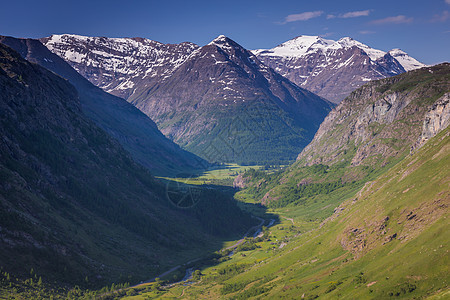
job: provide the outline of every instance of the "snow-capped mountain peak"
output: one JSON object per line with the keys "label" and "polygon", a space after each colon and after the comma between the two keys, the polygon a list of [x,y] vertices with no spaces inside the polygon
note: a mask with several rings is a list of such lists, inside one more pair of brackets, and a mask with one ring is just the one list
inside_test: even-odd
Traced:
{"label": "snow-capped mountain peak", "polygon": [[420,62],[410,56],[405,52],[402,50],[398,48],[389,51],[388,53],[398,61],[404,68],[407,71],[413,70],[419,68],[426,67],[427,65]]}
{"label": "snow-capped mountain peak", "polygon": [[[339,39],[336,43],[336,45],[339,45],[338,48],[341,47],[345,49],[351,48],[352,47],[356,47],[363,50],[372,60],[376,60],[382,57],[386,54],[385,52],[380,50],[374,49],[358,41],[357,41],[350,37],[346,37]],[[333,46],[330,48],[333,48],[334,44]]]}
{"label": "snow-capped mountain peak", "polygon": [[276,47],[272,49],[268,50],[257,50],[253,51],[255,54],[279,56],[280,57],[300,57],[305,55],[309,53],[317,51],[319,49],[324,49],[335,41],[324,39],[318,36],[301,35],[293,39],[283,43]]}
{"label": "snow-capped mountain peak", "polygon": [[187,42],[176,44],[165,44],[145,38],[119,38],[91,37],[70,34],[54,35],[40,40],[49,50],[61,57],[81,74],[94,84],[111,93],[127,99],[135,90],[140,81],[150,78],[157,80],[168,76],[185,61],[187,57],[199,47],[195,44]]}
{"label": "snow-capped mountain peak", "polygon": [[218,37],[214,39],[211,43],[215,43],[216,42],[220,43],[222,42],[226,42],[228,38],[224,35],[219,35]]}
{"label": "snow-capped mountain peak", "polygon": [[233,41],[229,38],[224,35],[219,35],[218,37],[211,41],[208,45],[214,45],[218,46],[227,45],[231,43],[233,43]]}
{"label": "snow-capped mountain peak", "polygon": [[344,37],[335,42],[334,41],[333,46],[339,46],[343,48],[350,48],[354,46],[367,46],[357,41],[350,37]]}
{"label": "snow-capped mountain peak", "polygon": [[392,76],[410,70],[425,66],[398,49],[387,52],[373,48],[350,37],[344,37],[336,41],[314,36],[302,35],[285,42],[271,49],[261,49],[252,51],[260,61],[271,67],[298,85],[306,88],[334,102],[338,102],[344,98],[352,91],[368,81]]}
{"label": "snow-capped mountain peak", "polygon": [[207,45],[205,46],[212,46],[210,45],[216,46],[227,52],[232,51],[233,48],[242,48],[241,46],[236,43],[236,42],[229,38],[224,35],[219,35],[218,37],[213,40]]}
{"label": "snow-capped mountain peak", "polygon": [[376,60],[384,56],[386,53],[380,50],[374,49],[350,37],[344,37],[336,41],[323,38],[319,36],[314,36],[302,35],[283,43],[272,49],[262,49],[252,51],[256,54],[261,55],[266,55],[282,57],[304,57],[308,55],[319,51],[325,53],[328,51],[333,51],[341,49],[348,49],[352,47],[358,47],[367,53],[372,60]]}
{"label": "snow-capped mountain peak", "polygon": [[282,47],[292,49],[292,50],[297,49],[306,49],[310,48],[313,44],[320,45],[326,45],[330,44],[331,40],[326,40],[318,36],[315,36],[301,35],[289,41],[283,43],[276,48],[280,48]]}

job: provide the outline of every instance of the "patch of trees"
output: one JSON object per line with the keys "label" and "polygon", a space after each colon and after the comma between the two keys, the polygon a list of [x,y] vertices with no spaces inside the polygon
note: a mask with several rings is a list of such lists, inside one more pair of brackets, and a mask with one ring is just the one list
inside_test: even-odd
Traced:
{"label": "patch of trees", "polygon": [[224,295],[242,290],[248,283],[246,282],[238,282],[234,283],[225,283],[225,285],[220,289],[220,293],[223,295]]}
{"label": "patch of trees", "polygon": [[344,183],[340,180],[332,182],[313,183],[304,185],[295,186],[290,186],[283,191],[283,197],[276,201],[273,201],[268,204],[268,207],[273,208],[279,208],[284,207],[290,204],[300,205],[305,203],[307,199],[321,194],[325,195],[330,193],[338,189],[355,184],[354,182],[350,183]]}
{"label": "patch of trees", "polygon": [[223,281],[243,272],[248,268],[252,265],[251,264],[245,263],[234,263],[236,264],[231,264],[224,267],[218,270],[219,278],[216,279],[219,281]]}
{"label": "patch of trees", "polygon": [[248,251],[253,250],[260,247],[260,246],[257,245],[257,243],[256,239],[250,238],[246,238],[244,242],[236,247],[235,251],[237,252],[244,251]]}

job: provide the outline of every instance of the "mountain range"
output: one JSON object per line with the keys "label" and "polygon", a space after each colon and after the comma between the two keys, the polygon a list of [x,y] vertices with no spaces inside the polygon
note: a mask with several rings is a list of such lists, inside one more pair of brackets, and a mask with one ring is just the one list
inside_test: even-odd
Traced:
{"label": "mountain range", "polygon": [[[347,37],[334,41],[315,36],[300,36],[271,49],[248,51],[227,37],[221,36],[203,47],[187,42],[176,44],[165,44],[142,38],[119,38],[89,37],[65,34],[39,39],[47,48],[65,60],[82,75],[94,84],[112,94],[123,97],[153,119],[164,134],[185,149],[211,162],[262,163],[291,160],[311,139],[318,125],[332,105],[317,102],[315,95],[295,87],[292,83],[337,103],[366,82],[391,76],[425,66],[398,48],[385,53]],[[266,122],[263,127],[255,115]]]}
{"label": "mountain range", "polygon": [[84,76],[94,83],[113,94],[127,96],[127,100],[132,103],[156,122],[163,133],[184,148],[212,162],[235,162],[248,163],[292,160],[296,155],[312,138],[319,125],[332,106],[329,102],[297,86],[260,62],[253,54],[225,36],[220,36],[202,48],[186,42],[178,45],[167,45],[143,39],[116,39],[83,37],[71,35],[63,35],[40,39],[50,50],[62,57]]}
{"label": "mountain range", "polygon": [[337,41],[321,38],[323,37],[301,35],[274,48],[253,50],[253,53],[264,63],[299,86],[307,89],[331,101],[338,103],[346,97],[354,90],[371,80],[381,79],[426,66],[399,49],[394,49],[386,52],[372,48],[349,37],[342,38]]}
{"label": "mountain range", "polygon": [[142,38],[118,38],[92,37],[64,34],[39,39],[46,47],[66,61],[76,70],[92,83],[109,93],[127,99],[133,94],[136,87],[143,85],[152,86],[162,78],[169,76],[178,66],[182,64],[193,51],[200,47],[195,44],[186,42],[179,44],[166,44]]}
{"label": "mountain range", "polygon": [[77,72],[61,58],[51,52],[37,40],[29,39],[22,39],[0,36],[0,42],[11,47],[21,54],[25,59],[38,64],[52,71],[66,79],[77,89],[83,112],[99,126],[120,142],[125,149],[132,155],[134,160],[146,167],[155,175],[174,175],[186,172],[194,172],[208,167],[208,163],[199,157],[182,149],[163,135],[152,120],[125,100],[105,92],[92,84]]}

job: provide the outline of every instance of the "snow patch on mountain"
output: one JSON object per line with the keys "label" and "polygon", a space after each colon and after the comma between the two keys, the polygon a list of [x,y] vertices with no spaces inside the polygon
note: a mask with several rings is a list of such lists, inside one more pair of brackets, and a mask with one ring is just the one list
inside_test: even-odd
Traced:
{"label": "snow patch on mountain", "polygon": [[402,50],[397,48],[397,49],[390,50],[388,53],[398,61],[403,66],[406,71],[408,71],[424,67],[425,67],[429,66],[418,61],[410,56],[405,52]]}
{"label": "snow patch on mountain", "polygon": [[269,66],[298,85],[334,102],[339,102],[355,89],[369,81],[396,75],[425,65],[412,58],[402,51],[397,49],[386,52],[368,46],[349,37],[342,38],[337,41],[327,39],[317,36],[302,35],[271,49],[260,49],[252,51],[263,63]]}
{"label": "snow patch on mountain", "polygon": [[280,45],[272,49],[268,50],[262,49],[252,51],[256,55],[267,55],[283,57],[300,57],[313,52],[324,49],[325,47],[329,46],[335,42],[333,41],[324,39],[318,36],[299,36]]}
{"label": "snow patch on mountain", "polygon": [[134,86],[139,85],[139,81],[163,78],[167,77],[186,60],[189,55],[199,47],[192,43],[166,44],[143,38],[119,38],[91,37],[70,34],[54,35],[39,40],[51,51],[61,57],[70,64],[82,75],[99,87],[120,97],[127,98],[133,91]]}
{"label": "snow patch on mountain", "polygon": [[342,38],[337,41],[326,39],[319,36],[315,36],[301,35],[274,48],[270,49],[259,49],[251,51],[256,55],[262,57],[262,56],[290,58],[301,58],[314,53],[320,52],[331,56],[335,54],[337,50],[345,50],[356,47],[364,51],[369,56],[372,62],[384,57],[388,53],[398,60],[401,65],[408,71],[426,66],[408,55],[408,54],[399,49],[394,49],[388,52],[372,48],[371,47],[349,37]]}

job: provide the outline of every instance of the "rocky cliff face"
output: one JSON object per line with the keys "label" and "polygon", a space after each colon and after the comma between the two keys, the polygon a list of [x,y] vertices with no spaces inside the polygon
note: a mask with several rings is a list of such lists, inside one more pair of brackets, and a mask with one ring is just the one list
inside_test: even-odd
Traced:
{"label": "rocky cliff face", "polygon": [[273,68],[279,73],[298,85],[307,89],[333,102],[338,103],[356,89],[369,81],[397,75],[403,72],[426,66],[399,49],[395,49],[387,52],[375,49],[347,37],[337,41],[329,40],[316,36],[300,36],[271,49],[261,49],[253,51],[262,62]]}
{"label": "rocky cliff face", "polygon": [[234,179],[233,184],[233,188],[245,188],[246,184],[246,180],[243,178],[242,174],[240,174]]}
{"label": "rocky cliff face", "polygon": [[319,163],[328,164],[334,164],[345,158],[350,159],[352,165],[387,163],[390,159],[408,150],[424,130],[424,137],[434,135],[441,129],[448,124],[448,98],[447,94],[450,88],[448,77],[450,67],[449,63],[410,72],[405,74],[367,84],[354,92],[329,114],[322,124],[313,140],[298,157],[301,164],[311,165]]}
{"label": "rocky cliff face", "polygon": [[447,128],[450,123],[450,104],[449,106],[450,98],[450,93],[446,93],[440,98],[436,102],[429,110],[426,114],[425,117],[422,128],[422,133],[418,141],[415,146],[420,147],[428,140],[436,135],[441,131],[446,128]]}

